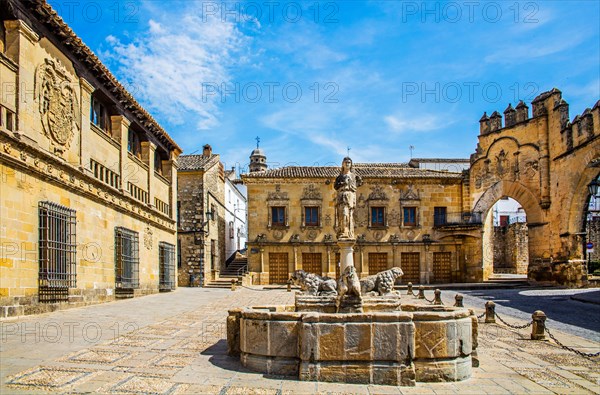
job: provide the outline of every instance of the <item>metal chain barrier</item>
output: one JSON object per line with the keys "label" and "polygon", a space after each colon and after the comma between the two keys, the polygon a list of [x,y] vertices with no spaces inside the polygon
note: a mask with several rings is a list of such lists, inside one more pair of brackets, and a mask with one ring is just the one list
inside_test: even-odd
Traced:
{"label": "metal chain barrier", "polygon": [[425,295],[424,299],[428,302],[433,304],[435,299],[428,299]]}
{"label": "metal chain barrier", "polygon": [[573,352],[580,356],[590,358],[592,358],[600,356],[600,351],[595,353],[585,353],[567,346],[563,344],[551,333],[547,327],[546,326],[545,331],[552,340],[559,346],[563,349]]}
{"label": "metal chain barrier", "polygon": [[527,328],[533,324],[533,321],[523,325],[514,325],[510,324],[500,317],[496,311],[495,317],[501,322],[505,325],[511,328],[516,329],[523,329]]}
{"label": "metal chain barrier", "polygon": [[485,310],[482,314],[475,316],[479,319],[482,319],[486,314]]}

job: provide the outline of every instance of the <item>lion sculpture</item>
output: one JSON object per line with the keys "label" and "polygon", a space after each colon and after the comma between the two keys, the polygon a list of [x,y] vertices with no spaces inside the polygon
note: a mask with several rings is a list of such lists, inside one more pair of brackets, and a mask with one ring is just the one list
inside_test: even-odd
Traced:
{"label": "lion sculpture", "polygon": [[397,278],[403,276],[403,271],[397,267],[393,268],[365,278],[360,281],[361,289],[361,293],[365,295],[370,292],[382,295],[390,294],[393,291],[395,282]]}
{"label": "lion sculpture", "polygon": [[313,273],[308,273],[302,270],[296,270],[291,277],[292,282],[300,287],[305,294],[314,296],[327,295],[337,295],[336,281],[330,278],[317,275]]}

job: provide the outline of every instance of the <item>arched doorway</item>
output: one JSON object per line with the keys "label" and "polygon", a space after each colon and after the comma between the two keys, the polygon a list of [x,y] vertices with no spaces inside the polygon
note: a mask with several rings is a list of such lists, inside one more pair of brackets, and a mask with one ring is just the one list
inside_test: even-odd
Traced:
{"label": "arched doorway", "polygon": [[487,228],[483,229],[490,234],[484,234],[484,243],[485,247],[484,254],[485,259],[492,260],[491,265],[494,274],[527,275],[527,271],[529,262],[529,247],[527,217],[525,210],[518,201],[509,197],[502,197],[493,205],[486,219]]}
{"label": "arched doorway", "polygon": [[[526,241],[521,237],[520,259],[515,261],[521,261],[521,267],[517,270],[521,274],[527,274],[532,264],[548,255],[547,246],[544,242],[546,225],[543,219],[543,214],[538,201],[533,193],[526,187],[520,183],[503,180],[498,182],[484,192],[475,203],[473,211],[482,213],[483,222],[482,245],[482,279],[487,281],[494,272],[494,236],[496,226],[501,228],[502,215],[508,215],[507,224],[514,223],[513,228],[518,228],[520,232],[513,232],[514,235],[521,234],[526,234]],[[508,204],[499,203],[500,207],[505,204],[507,213],[502,214],[500,208],[498,209],[496,219],[494,215],[494,206],[499,202],[508,202]],[[514,213],[510,213],[510,207],[514,207]]]}

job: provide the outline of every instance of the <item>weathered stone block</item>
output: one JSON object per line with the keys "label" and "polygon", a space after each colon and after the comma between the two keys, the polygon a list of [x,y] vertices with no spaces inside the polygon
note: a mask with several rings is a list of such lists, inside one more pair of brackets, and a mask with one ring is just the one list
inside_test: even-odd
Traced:
{"label": "weathered stone block", "polygon": [[345,327],[345,361],[364,360],[371,360],[371,353],[373,348],[372,339],[372,324],[347,324]]}
{"label": "weathered stone block", "polygon": [[415,366],[416,380],[420,382],[438,382],[459,381],[467,379],[471,376],[472,367],[472,363],[470,355],[465,357],[448,360],[422,360],[416,359],[414,362]]}
{"label": "weathered stone block", "polygon": [[240,348],[242,352],[261,355],[268,355],[268,344],[269,340],[268,331],[268,326],[267,321],[261,320],[256,320],[241,318],[241,335]]}
{"label": "weathered stone block", "polygon": [[317,360],[330,360],[343,361],[345,357],[344,336],[344,325],[340,324],[318,324],[318,335]]}
{"label": "weathered stone block", "polygon": [[280,357],[298,357],[298,335],[300,323],[293,321],[268,321],[269,329],[269,355]]}

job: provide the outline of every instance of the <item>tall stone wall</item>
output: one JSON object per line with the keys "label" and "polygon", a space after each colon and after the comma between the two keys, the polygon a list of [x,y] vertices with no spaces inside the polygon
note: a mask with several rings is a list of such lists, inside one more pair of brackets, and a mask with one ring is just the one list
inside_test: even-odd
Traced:
{"label": "tall stone wall", "polygon": [[494,247],[494,273],[503,273],[526,274],[529,262],[528,245],[529,241],[528,236],[528,229],[526,223],[514,223],[504,227],[494,227],[494,235],[493,239]]}

